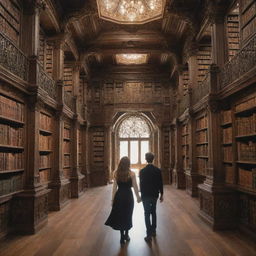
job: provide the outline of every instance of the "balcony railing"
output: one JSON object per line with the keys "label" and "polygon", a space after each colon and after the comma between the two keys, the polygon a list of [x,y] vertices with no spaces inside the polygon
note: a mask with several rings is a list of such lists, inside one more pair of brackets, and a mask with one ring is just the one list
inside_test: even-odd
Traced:
{"label": "balcony railing", "polygon": [[256,66],[256,33],[253,38],[233,57],[230,61],[226,63],[221,71],[220,77],[221,83],[221,88],[224,88],[242,76]]}
{"label": "balcony railing", "polygon": [[1,65],[20,78],[26,81],[28,81],[29,61],[28,59],[22,51],[13,44],[13,42],[6,37],[1,33],[0,34],[0,65]]}
{"label": "balcony railing", "polygon": [[46,92],[47,92],[50,97],[55,100],[57,99],[57,87],[55,82],[44,70],[43,66],[38,62],[37,63],[37,82],[38,86],[44,90]]}
{"label": "balcony railing", "polygon": [[206,75],[205,79],[194,88],[193,87],[192,96],[192,103],[193,105],[200,101],[203,98],[207,95],[209,94],[210,90],[210,85],[211,87],[210,80],[210,75],[211,77],[210,69],[209,71]]}
{"label": "balcony railing", "polygon": [[73,111],[75,110],[74,97],[70,92],[65,91],[64,94],[64,104],[67,106]]}

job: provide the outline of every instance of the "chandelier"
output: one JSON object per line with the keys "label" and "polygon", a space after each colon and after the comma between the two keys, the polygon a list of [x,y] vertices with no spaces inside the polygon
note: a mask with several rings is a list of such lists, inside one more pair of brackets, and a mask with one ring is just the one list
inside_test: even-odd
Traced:
{"label": "chandelier", "polygon": [[147,61],[148,54],[116,54],[116,60],[117,64],[134,65],[145,64]]}
{"label": "chandelier", "polygon": [[148,22],[157,19],[162,18],[165,4],[165,0],[97,0],[99,16],[104,19],[119,23],[126,24],[140,24]]}

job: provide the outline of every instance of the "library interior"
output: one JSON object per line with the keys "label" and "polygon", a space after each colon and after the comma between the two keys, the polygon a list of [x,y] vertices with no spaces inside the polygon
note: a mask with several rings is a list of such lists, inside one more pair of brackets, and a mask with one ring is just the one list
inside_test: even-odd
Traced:
{"label": "library interior", "polygon": [[[105,256],[119,255],[196,256],[256,256],[256,0],[0,0],[0,256],[50,255]],[[157,237],[150,247],[144,240],[145,228],[142,204],[135,204],[131,242],[120,248],[117,233],[103,225],[111,208],[111,195],[113,174],[121,157],[128,156],[131,162],[131,169],[137,174],[146,165],[145,156],[146,152],[153,152],[155,156],[154,165],[160,167],[164,183],[164,202],[157,205],[158,219]]]}

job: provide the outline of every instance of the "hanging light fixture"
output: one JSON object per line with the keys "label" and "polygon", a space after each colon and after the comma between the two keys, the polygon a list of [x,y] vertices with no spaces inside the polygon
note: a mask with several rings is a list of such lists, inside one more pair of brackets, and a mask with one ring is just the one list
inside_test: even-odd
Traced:
{"label": "hanging light fixture", "polygon": [[148,22],[157,19],[162,18],[165,4],[165,0],[97,0],[99,16],[104,19],[119,23],[128,24],[140,24]]}

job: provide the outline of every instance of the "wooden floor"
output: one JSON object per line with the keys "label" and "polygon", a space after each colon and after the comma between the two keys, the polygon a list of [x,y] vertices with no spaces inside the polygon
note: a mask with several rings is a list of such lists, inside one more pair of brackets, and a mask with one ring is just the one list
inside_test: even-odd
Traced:
{"label": "wooden floor", "polygon": [[133,219],[134,226],[130,233],[131,241],[121,249],[119,242],[119,233],[104,225],[106,219],[111,208],[110,203],[111,186],[89,189],[81,198],[74,200],[60,212],[50,213],[48,225],[37,234],[30,236],[19,236],[11,237],[0,243],[0,256],[28,256],[32,255],[41,256],[64,256],[68,255],[77,256],[115,256],[120,255],[143,256],[151,255],[182,256],[198,255],[199,256],[216,256],[223,255],[230,256],[234,255],[241,256],[256,256],[256,244],[237,232],[213,232],[198,216],[198,205],[197,200],[193,199],[183,191],[176,190],[170,186],[165,186],[165,199],[163,203],[158,205],[158,223],[157,236],[150,245],[144,242],[145,228],[144,224],[142,204],[136,204]]}

